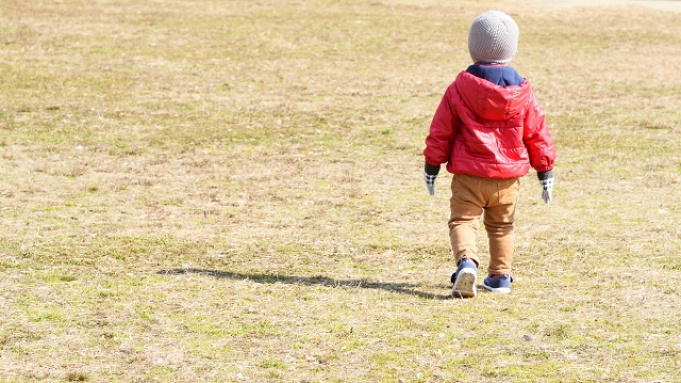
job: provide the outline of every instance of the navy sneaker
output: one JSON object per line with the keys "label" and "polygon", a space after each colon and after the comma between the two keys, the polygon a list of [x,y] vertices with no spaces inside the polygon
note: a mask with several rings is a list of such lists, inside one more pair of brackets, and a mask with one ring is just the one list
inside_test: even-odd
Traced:
{"label": "navy sneaker", "polygon": [[488,290],[492,292],[498,293],[507,294],[511,292],[511,283],[513,282],[513,278],[507,274],[503,274],[494,276],[490,274],[484,279],[483,283],[483,287]]}
{"label": "navy sneaker", "polygon": [[476,263],[465,255],[459,263],[457,270],[451,277],[451,282],[453,283],[452,292],[452,296],[460,298],[472,298],[476,296],[476,291],[477,287],[476,285],[478,270]]}

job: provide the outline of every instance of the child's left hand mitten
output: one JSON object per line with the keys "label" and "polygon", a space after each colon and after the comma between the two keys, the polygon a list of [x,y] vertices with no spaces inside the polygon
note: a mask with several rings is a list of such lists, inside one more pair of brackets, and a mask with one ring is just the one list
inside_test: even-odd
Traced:
{"label": "child's left hand mitten", "polygon": [[424,170],[424,180],[428,190],[431,196],[435,194],[435,190],[434,183],[440,169],[440,166],[432,166],[426,162]]}
{"label": "child's left hand mitten", "polygon": [[543,189],[542,194],[542,198],[545,204],[549,204],[552,198],[552,193],[554,182],[554,175],[552,170],[545,172],[538,172],[537,175],[541,184]]}

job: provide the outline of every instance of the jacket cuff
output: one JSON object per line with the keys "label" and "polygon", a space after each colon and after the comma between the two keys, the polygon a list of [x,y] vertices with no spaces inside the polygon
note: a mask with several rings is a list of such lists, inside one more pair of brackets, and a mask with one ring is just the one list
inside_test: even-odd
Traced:
{"label": "jacket cuff", "polygon": [[430,165],[430,164],[426,162],[425,165],[425,173],[429,175],[436,175],[439,173],[440,169],[440,165],[436,166]]}
{"label": "jacket cuff", "polygon": [[541,181],[546,180],[552,178],[554,178],[554,175],[553,170],[548,170],[550,171],[542,172],[537,172],[538,179]]}

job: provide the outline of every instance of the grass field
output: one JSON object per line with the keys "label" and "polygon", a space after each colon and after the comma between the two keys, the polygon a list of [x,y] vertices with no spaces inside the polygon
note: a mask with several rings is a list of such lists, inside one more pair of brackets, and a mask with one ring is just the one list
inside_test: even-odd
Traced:
{"label": "grass field", "polygon": [[[681,14],[636,7],[547,8],[536,1],[340,0],[194,0],[78,0],[44,1],[0,0],[0,382],[179,382],[681,382],[681,59]],[[422,180],[423,148],[431,117],[446,87],[469,62],[466,45],[467,29],[475,15],[490,9],[500,9],[514,16],[521,29],[520,50],[512,65],[530,81],[547,114],[558,153],[554,202],[544,207],[534,172],[523,179],[517,219],[513,294],[506,296],[482,293],[472,300],[449,299],[449,277],[454,269],[447,236],[448,175],[438,178],[436,197],[429,197]],[[478,239],[486,268],[484,229]]]}

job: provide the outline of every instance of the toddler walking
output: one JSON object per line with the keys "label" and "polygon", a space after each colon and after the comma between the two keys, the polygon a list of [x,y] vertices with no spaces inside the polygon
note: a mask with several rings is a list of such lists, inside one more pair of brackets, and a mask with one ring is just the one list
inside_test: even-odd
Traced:
{"label": "toddler walking", "polygon": [[535,169],[543,189],[542,198],[547,205],[551,200],[554,178],[553,171],[555,151],[543,112],[531,89],[529,82],[508,65],[516,54],[519,34],[518,26],[510,16],[497,10],[480,14],[473,22],[468,33],[468,49],[474,64],[460,73],[448,88],[434,115],[426,141],[424,178],[430,194],[434,195],[434,183],[442,163],[452,175],[449,228],[452,249],[457,262],[457,268],[451,278],[453,296],[473,298],[476,294],[478,269],[480,262],[476,244],[476,234],[481,216],[489,239],[489,260],[488,274],[483,281],[483,287],[491,292],[510,293],[514,235],[513,230],[514,216],[519,190],[519,178],[527,174],[531,166]]}

